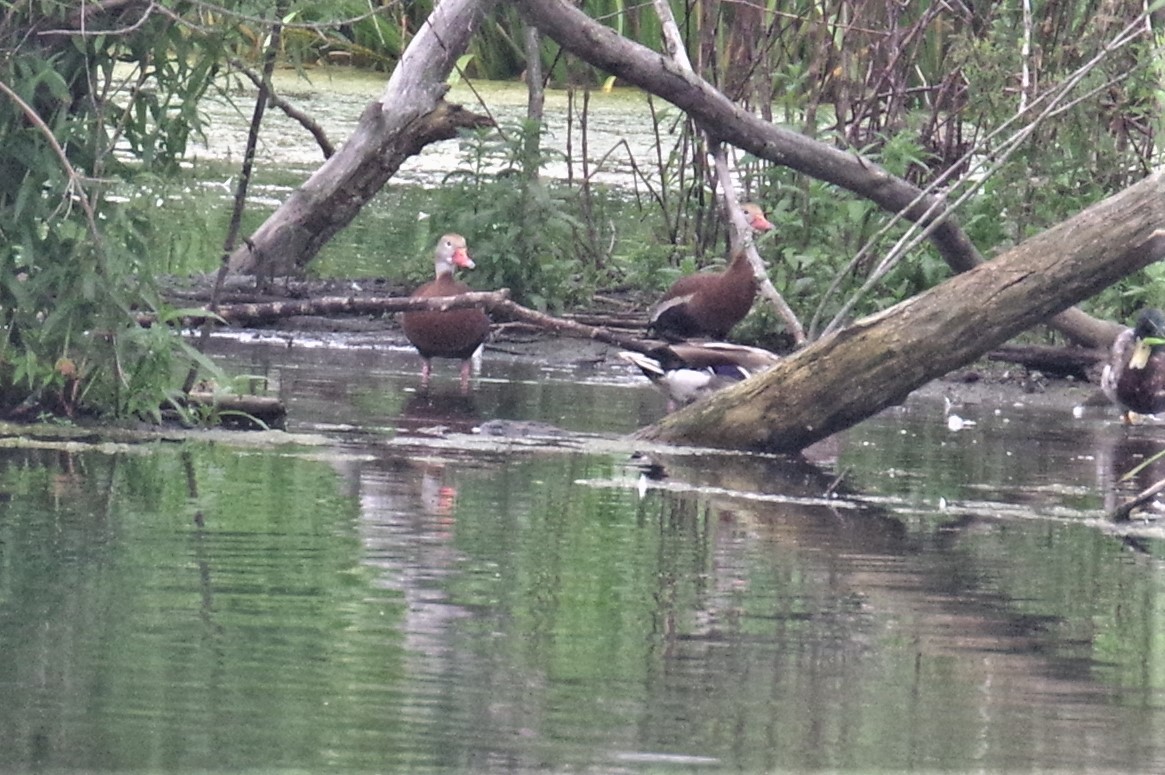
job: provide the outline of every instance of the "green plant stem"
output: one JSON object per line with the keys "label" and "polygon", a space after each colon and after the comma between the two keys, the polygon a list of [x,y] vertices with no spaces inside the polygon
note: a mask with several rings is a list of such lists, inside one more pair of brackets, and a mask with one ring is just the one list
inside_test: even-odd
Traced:
{"label": "green plant stem", "polygon": [[[209,307],[211,313],[217,310],[226,275],[229,270],[229,260],[238,238],[249,185],[252,174],[259,133],[271,90],[270,84],[279,51],[282,25],[281,21],[287,14],[289,0],[280,0],[275,9],[275,18],[266,50],[262,78],[258,89],[238,184],[236,188],[231,218],[225,238],[216,281]],[[183,384],[183,393],[190,393],[198,377],[198,364],[193,363]],[[204,351],[213,323],[208,319],[201,329],[198,345],[199,352]]]}

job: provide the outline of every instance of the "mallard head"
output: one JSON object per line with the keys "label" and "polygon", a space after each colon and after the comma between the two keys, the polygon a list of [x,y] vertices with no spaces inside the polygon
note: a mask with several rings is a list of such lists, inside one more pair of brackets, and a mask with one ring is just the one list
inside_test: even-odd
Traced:
{"label": "mallard head", "polygon": [[1145,368],[1153,351],[1158,348],[1165,345],[1165,313],[1155,308],[1150,308],[1142,311],[1134,331],[1134,349],[1128,363],[1128,368],[1140,370]]}

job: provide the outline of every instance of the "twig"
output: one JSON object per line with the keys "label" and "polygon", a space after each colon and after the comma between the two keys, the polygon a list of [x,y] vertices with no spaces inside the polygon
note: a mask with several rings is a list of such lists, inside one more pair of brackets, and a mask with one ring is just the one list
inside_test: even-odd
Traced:
{"label": "twig", "polygon": [[[235,193],[231,218],[224,240],[223,250],[210,305],[210,312],[216,312],[226,276],[229,270],[229,260],[239,233],[255,156],[260,128],[270,92],[270,85],[280,45],[282,30],[281,21],[287,14],[289,0],[279,0],[275,10],[275,17],[265,54],[264,68],[249,129],[240,176]],[[183,386],[183,393],[189,393],[197,380],[198,366],[193,362]],[[204,349],[211,330],[211,325],[208,320],[204,325],[197,347],[200,351]]]}
{"label": "twig", "polygon": [[1165,478],[1158,481],[1137,495],[1116,507],[1107,514],[1108,519],[1115,521],[1127,521],[1130,517],[1131,512],[1138,507],[1148,502],[1165,489]]}
{"label": "twig", "polygon": [[724,207],[730,223],[733,251],[744,250],[757,280],[761,294],[768,300],[785,323],[787,329],[798,347],[806,342],[806,336],[804,330],[796,315],[773,285],[764,263],[756,249],[751,237],[751,230],[737,201],[737,197],[723,144],[716,140],[711,147]]}
{"label": "twig", "polygon": [[99,251],[104,251],[101,235],[97,226],[93,207],[84,189],[81,176],[69,161],[67,155],[51,130],[37,112],[5,83],[0,80],[0,91],[9,97],[16,104],[29,120],[45,138],[57,157],[69,180],[68,189],[73,191],[85,214],[90,235]]}
{"label": "twig", "polygon": [[[954,164],[918,193],[914,200],[898,212],[872,236],[834,281],[823,296],[810,324],[810,332],[816,337],[818,323],[828,301],[844,277],[874,249],[877,242],[922,200],[948,184],[955,171],[967,163],[968,169],[961,177],[949,184],[952,189],[973,180],[954,201],[945,201],[943,197],[936,197],[928,209],[916,218],[865,281],[838,310],[820,335],[824,336],[842,327],[854,306],[908,253],[929,237],[947,217],[977,192],[1007,162],[1020,146],[1045,120],[1068,108],[1062,103],[1075,88],[1104,58],[1141,35],[1143,31],[1136,28],[1145,20],[1143,14],[1118,33],[1090,60],[1073,72],[1062,84],[1037,97],[970,149]],[[1041,111],[1025,125],[1004,140],[990,155],[990,163],[974,157],[982,154],[986,144],[1041,106]]]}
{"label": "twig", "polygon": [[[315,139],[325,159],[329,158],[335,153],[335,148],[321,125],[304,112],[277,94],[272,86],[268,83],[268,100],[272,106],[280,109],[283,113],[297,122],[307,130]],[[233,57],[230,61],[232,66],[248,78],[257,88],[262,88],[263,84],[262,75],[256,72],[240,59]]]}
{"label": "twig", "polygon": [[487,309],[513,319],[529,323],[557,334],[598,341],[641,353],[647,353],[662,343],[657,340],[649,340],[620,334],[607,328],[587,325],[559,318],[524,307],[507,299],[488,305]]}
{"label": "twig", "polygon": [[[738,199],[723,143],[710,140],[710,149],[714,160],[724,212],[728,218],[730,238],[733,252],[744,249],[763,296],[768,299],[784,323],[798,346],[806,341],[804,330],[796,316],[772,284],[763,261],[756,250],[751,238],[752,231],[738,205]],[[665,50],[672,60],[683,69],[695,74],[683,43],[683,39],[667,0],[652,0],[661,24]]]}

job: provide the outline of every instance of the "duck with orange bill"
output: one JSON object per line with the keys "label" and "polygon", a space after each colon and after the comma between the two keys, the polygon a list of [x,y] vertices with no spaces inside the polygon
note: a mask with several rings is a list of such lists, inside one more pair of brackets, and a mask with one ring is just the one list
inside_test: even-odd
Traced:
{"label": "duck with orange bill", "polygon": [[[725,270],[718,272],[704,272],[681,277],[665,293],[649,313],[648,332],[673,342],[693,338],[724,339],[732,328],[748,314],[757,295],[758,282],[746,253],[742,250],[736,253]],[[760,207],[752,202],[741,205],[747,221],[754,233],[769,231],[774,228]]]}
{"label": "duck with orange bill", "polygon": [[[421,386],[426,388],[431,380],[432,358],[456,359],[461,361],[460,377],[462,391],[468,391],[472,357],[485,341],[490,331],[490,319],[480,308],[466,307],[444,310],[421,310],[402,313],[401,323],[406,337],[422,357]],[[468,285],[454,278],[455,268],[471,269],[475,266],[469,254],[465,238],[457,234],[446,234],[439,239],[434,252],[435,279],[419,287],[410,296],[415,299],[455,296],[472,290]]]}

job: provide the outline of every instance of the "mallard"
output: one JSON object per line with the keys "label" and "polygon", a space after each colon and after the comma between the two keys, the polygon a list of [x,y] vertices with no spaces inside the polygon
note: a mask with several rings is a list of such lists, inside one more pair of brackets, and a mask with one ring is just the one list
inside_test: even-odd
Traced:
{"label": "mallard", "polygon": [[1114,341],[1109,362],[1102,371],[1101,386],[1106,396],[1124,411],[1123,419],[1130,420],[1130,413],[1143,414],[1156,414],[1165,411],[1165,312],[1150,307],[1141,312],[1135,327],[1124,330]]}
{"label": "mallard", "polygon": [[[401,324],[405,335],[422,357],[421,383],[427,388],[431,373],[431,359],[435,357],[457,359],[461,360],[460,379],[463,392],[468,389],[472,357],[488,336],[490,329],[490,319],[480,308],[457,308],[437,311],[414,311],[401,314]],[[469,255],[465,238],[457,234],[446,234],[440,238],[435,249],[434,260],[436,279],[421,286],[411,294],[411,298],[430,298],[452,296],[471,291],[471,287],[453,278],[454,267],[472,269],[475,265]]]}
{"label": "mallard", "polygon": [[620,357],[636,366],[668,397],[671,404],[680,406],[688,404],[772,367],[781,357],[765,349],[721,342],[689,342],[658,346],[647,353],[625,351],[618,353]]}
{"label": "mallard", "polygon": [[[698,273],[679,278],[663,295],[649,313],[648,333],[674,342],[697,337],[723,339],[734,326],[747,315],[751,308],[757,292],[757,281],[745,251],[738,251],[724,271]],[[750,227],[756,234],[775,228],[756,203],[747,203],[741,206]]]}

